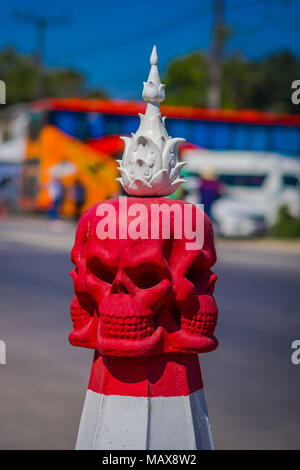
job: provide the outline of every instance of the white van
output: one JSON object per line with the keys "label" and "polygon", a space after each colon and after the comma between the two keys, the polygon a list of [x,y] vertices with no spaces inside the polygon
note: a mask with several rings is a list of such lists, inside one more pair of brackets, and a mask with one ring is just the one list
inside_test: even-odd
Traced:
{"label": "white van", "polygon": [[[193,174],[200,174],[208,168],[213,170],[225,184],[225,195],[214,203],[213,216],[222,235],[233,236],[246,236],[255,234],[271,226],[274,222],[280,206],[287,205],[291,214],[295,216],[300,216],[300,160],[294,158],[272,153],[198,150],[193,149],[184,151],[183,159],[188,162],[187,170]],[[190,200],[195,202],[196,192],[191,191]]]}

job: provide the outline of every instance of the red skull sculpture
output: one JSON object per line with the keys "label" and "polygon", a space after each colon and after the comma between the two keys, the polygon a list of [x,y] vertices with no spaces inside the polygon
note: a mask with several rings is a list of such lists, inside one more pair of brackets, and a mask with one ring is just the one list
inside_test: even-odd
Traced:
{"label": "red skull sculpture", "polygon": [[[203,246],[196,249],[187,249],[188,240],[184,235],[180,238],[174,237],[175,217],[170,209],[170,237],[163,237],[161,226],[157,237],[151,238],[153,224],[157,224],[161,221],[151,218],[151,206],[162,204],[170,208],[175,204],[184,209],[185,202],[159,198],[127,198],[128,216],[128,226],[130,222],[130,212],[134,204],[144,204],[146,211],[140,220],[140,226],[147,227],[149,237],[136,238],[120,236],[120,200],[105,201],[90,208],[80,219],[72,252],[72,260],[75,266],[71,273],[74,284],[75,295],[71,304],[71,314],[73,322],[73,330],[69,337],[71,344],[91,348],[104,355],[132,357],[168,353],[189,353],[208,352],[214,350],[218,343],[213,334],[216,326],[217,318],[217,308],[213,295],[216,276],[210,269],[216,260],[212,227],[208,218],[202,214]],[[116,216],[114,222],[116,227],[113,237],[99,238],[97,227],[100,221],[99,210],[103,204],[110,204]],[[192,208],[192,223],[196,224],[196,214],[199,209],[189,204]]]}

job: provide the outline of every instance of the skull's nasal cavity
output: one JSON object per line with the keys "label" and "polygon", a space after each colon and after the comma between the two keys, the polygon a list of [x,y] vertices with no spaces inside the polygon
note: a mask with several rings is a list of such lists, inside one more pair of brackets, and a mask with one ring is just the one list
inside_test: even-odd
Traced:
{"label": "skull's nasal cavity", "polygon": [[112,285],[111,292],[114,294],[121,294],[119,293],[129,294],[129,292],[125,284],[122,282],[118,280],[115,280]]}

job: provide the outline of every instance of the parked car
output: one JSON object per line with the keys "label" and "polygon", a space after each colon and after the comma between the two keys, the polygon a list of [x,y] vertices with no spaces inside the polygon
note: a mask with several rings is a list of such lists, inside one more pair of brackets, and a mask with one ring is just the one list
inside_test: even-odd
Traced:
{"label": "parked car", "polygon": [[253,152],[216,151],[198,150],[187,150],[182,157],[188,162],[188,166],[191,176],[186,186],[188,193],[187,200],[194,202],[199,202],[197,179],[199,174],[207,168],[213,168],[217,176],[224,184],[225,189],[224,196],[215,202],[212,213],[220,234],[227,236],[249,236],[261,233],[274,224],[280,206],[286,205],[293,216],[300,216],[300,161],[296,158],[277,154]]}

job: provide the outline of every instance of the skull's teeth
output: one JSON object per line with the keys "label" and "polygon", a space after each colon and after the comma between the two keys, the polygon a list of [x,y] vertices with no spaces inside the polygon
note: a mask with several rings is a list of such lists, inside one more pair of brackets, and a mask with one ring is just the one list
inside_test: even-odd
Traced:
{"label": "skull's teeth", "polygon": [[214,312],[210,314],[198,314],[190,318],[182,317],[182,328],[190,333],[208,335],[212,335],[216,327],[217,321],[217,316]]}
{"label": "skull's teeth", "polygon": [[130,339],[137,339],[153,335],[154,329],[153,324],[152,317],[126,317],[128,318],[120,317],[109,316],[101,315],[101,325],[103,334],[112,337]]}
{"label": "skull's teeth", "polygon": [[88,312],[79,307],[76,308],[72,307],[71,310],[71,316],[74,328],[80,328],[84,326],[91,317]]}

